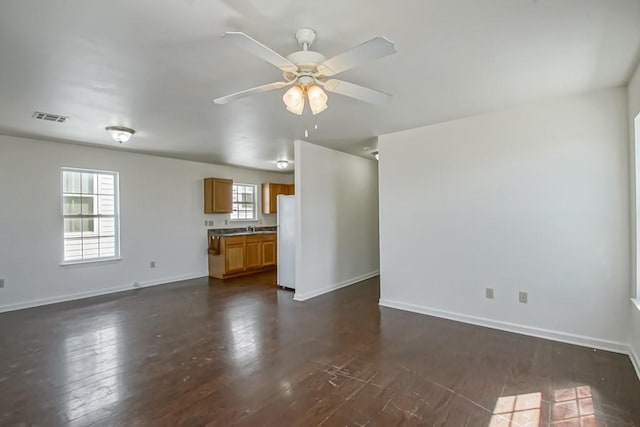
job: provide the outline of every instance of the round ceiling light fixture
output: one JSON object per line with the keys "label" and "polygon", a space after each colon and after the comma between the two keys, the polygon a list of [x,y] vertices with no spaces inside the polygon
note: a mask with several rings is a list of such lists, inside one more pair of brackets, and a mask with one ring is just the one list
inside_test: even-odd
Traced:
{"label": "round ceiling light fixture", "polygon": [[280,169],[286,169],[288,166],[288,161],[286,160],[278,160],[276,163],[277,168]]}
{"label": "round ceiling light fixture", "polygon": [[115,142],[121,143],[125,143],[130,140],[134,133],[135,135],[135,130],[126,127],[118,126],[109,126],[105,128]]}

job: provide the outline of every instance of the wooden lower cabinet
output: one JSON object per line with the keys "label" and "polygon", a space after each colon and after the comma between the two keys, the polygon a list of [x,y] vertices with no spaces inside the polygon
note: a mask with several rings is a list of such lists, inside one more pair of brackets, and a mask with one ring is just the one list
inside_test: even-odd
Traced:
{"label": "wooden lower cabinet", "polygon": [[244,271],[246,267],[245,256],[246,249],[244,244],[241,245],[236,244],[232,245],[226,245],[225,266],[225,273],[233,273],[237,272]]}
{"label": "wooden lower cabinet", "polygon": [[277,240],[275,234],[252,234],[226,237],[222,236],[209,241],[209,276],[217,278],[225,278],[239,276],[274,268],[277,263],[276,248]]}
{"label": "wooden lower cabinet", "polygon": [[263,266],[261,249],[262,243],[262,236],[246,236],[246,269],[251,269],[260,268]]}
{"label": "wooden lower cabinet", "polygon": [[275,266],[277,263],[277,257],[276,236],[268,236],[271,238],[263,240],[262,245],[262,264],[265,266]]}

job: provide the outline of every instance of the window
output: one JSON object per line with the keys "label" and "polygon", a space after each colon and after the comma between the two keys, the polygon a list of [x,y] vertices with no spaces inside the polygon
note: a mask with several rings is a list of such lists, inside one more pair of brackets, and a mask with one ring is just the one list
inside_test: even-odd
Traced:
{"label": "window", "polygon": [[237,184],[233,183],[233,206],[233,210],[231,214],[231,220],[256,220],[256,186],[252,184]]}
{"label": "window", "polygon": [[101,259],[117,258],[119,254],[118,188],[118,173],[112,172],[72,169],[62,168],[62,190],[64,251],[63,262],[76,262]]}

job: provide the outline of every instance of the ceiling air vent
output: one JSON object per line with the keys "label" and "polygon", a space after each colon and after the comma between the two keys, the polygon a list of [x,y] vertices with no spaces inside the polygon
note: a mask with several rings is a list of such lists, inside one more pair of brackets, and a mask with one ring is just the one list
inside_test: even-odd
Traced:
{"label": "ceiling air vent", "polygon": [[42,120],[60,123],[64,123],[68,118],[68,117],[60,115],[48,113],[40,112],[36,111],[32,116],[34,118]]}

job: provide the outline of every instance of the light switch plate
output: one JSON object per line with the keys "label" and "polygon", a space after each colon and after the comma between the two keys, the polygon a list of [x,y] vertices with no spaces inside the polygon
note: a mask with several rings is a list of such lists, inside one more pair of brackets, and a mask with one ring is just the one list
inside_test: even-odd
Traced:
{"label": "light switch plate", "polygon": [[5,286],[5,279],[0,279],[0,288],[4,288]]}
{"label": "light switch plate", "polygon": [[492,288],[486,288],[486,298],[489,299],[494,299],[494,289]]}

